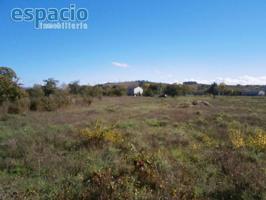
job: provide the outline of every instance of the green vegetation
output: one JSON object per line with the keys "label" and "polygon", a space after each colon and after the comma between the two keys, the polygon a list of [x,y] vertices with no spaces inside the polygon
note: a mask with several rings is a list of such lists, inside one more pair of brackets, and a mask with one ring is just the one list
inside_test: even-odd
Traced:
{"label": "green vegetation", "polygon": [[266,123],[265,97],[218,97],[214,99],[210,97],[181,97],[164,99],[144,97],[135,98],[131,97],[104,97],[100,100],[96,98],[90,106],[83,104],[74,104],[57,112],[27,112],[15,115],[5,114],[0,119],[0,199],[129,199],[266,199],[266,194]]}
{"label": "green vegetation", "polygon": [[[0,67],[0,199],[67,199],[71,200],[84,199],[206,199],[266,199],[266,97],[221,96],[222,95],[238,95],[238,91],[222,84],[214,84],[208,87],[190,82],[181,85],[159,84],[143,82],[138,83],[145,91],[144,95],[149,97],[126,97],[127,89],[131,86],[110,84],[91,86],[87,86],[74,82],[64,87],[58,87],[58,82],[53,79],[45,80],[43,85],[36,85],[31,88],[23,89],[18,82],[15,72],[11,68]],[[202,96],[207,93],[220,96],[212,98],[208,96]],[[162,99],[164,93],[172,97]]]}
{"label": "green vegetation", "polygon": [[2,105],[5,101],[9,101],[13,102],[19,99],[25,95],[23,90],[20,87],[18,83],[17,75],[16,74],[11,68],[5,67],[0,67],[0,105]]}
{"label": "green vegetation", "polygon": [[178,96],[192,96],[190,95],[199,96],[205,95],[222,96],[237,96],[244,95],[257,96],[260,92],[266,89],[261,86],[227,86],[222,83],[218,86],[215,82],[211,85],[198,84],[195,82],[185,82],[182,84],[173,84],[153,83],[144,81],[117,83],[116,84],[110,83],[92,86],[88,85],[80,85],[78,81],[75,81],[66,85],[59,87],[59,81],[52,78],[43,81],[43,85],[35,85],[32,87],[26,89],[20,86],[16,73],[11,68],[5,67],[0,67],[0,104],[1,114],[8,113],[23,113],[28,110],[35,111],[54,111],[75,104],[85,104],[89,105],[92,101],[92,98],[96,97],[100,99],[104,96],[114,96],[119,97],[128,95],[132,97],[134,87],[141,86],[144,90],[143,96],[152,97],[165,97],[169,96],[173,97]]}

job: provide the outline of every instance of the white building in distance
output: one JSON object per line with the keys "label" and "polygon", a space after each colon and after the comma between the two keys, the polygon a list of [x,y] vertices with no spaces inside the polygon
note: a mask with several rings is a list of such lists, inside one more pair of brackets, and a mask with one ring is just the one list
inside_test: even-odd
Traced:
{"label": "white building in distance", "polygon": [[141,87],[137,87],[135,88],[134,89],[134,96],[142,96],[143,94],[143,89]]}
{"label": "white building in distance", "polygon": [[265,96],[265,91],[261,90],[260,92],[259,90],[258,96]]}

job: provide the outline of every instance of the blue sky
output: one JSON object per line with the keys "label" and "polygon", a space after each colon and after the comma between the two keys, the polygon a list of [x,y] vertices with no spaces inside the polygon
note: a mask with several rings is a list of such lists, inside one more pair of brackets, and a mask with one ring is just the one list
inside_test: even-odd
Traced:
{"label": "blue sky", "polygon": [[[227,83],[258,84],[266,84],[266,0],[260,0],[177,0],[85,0],[69,1],[49,0],[45,1],[27,0],[0,0],[0,42],[1,46],[0,65],[14,68],[22,81],[26,86],[41,82],[45,79],[52,77],[65,83],[79,79],[81,83],[88,83],[92,84],[110,81],[141,80],[147,80],[165,82],[175,82],[187,80],[195,80],[203,82],[223,81]],[[11,20],[10,13],[14,7],[24,8],[29,7],[35,8],[42,7],[47,8],[54,7],[58,8],[69,7],[70,3],[75,3],[77,7],[86,7],[89,11],[88,30],[35,30],[32,23],[26,22],[15,22]]]}

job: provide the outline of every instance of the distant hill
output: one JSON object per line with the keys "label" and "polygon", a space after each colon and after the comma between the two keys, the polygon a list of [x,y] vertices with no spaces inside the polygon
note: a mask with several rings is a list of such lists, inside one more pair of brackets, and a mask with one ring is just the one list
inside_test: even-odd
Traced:
{"label": "distant hill", "polygon": [[144,80],[135,80],[137,81],[133,81],[117,82],[110,82],[102,84],[98,84],[104,86],[122,86],[127,88],[131,88],[139,86],[142,86],[146,84],[155,84],[168,85],[170,84],[165,83],[161,83],[148,81]]}

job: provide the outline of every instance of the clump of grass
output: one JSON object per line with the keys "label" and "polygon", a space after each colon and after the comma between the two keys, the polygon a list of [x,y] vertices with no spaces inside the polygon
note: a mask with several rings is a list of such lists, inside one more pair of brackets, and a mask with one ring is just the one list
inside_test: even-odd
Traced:
{"label": "clump of grass", "polygon": [[165,127],[167,125],[167,121],[160,120],[156,119],[148,119],[150,120],[146,120],[146,121],[149,126],[158,127]]}
{"label": "clump of grass", "polygon": [[137,127],[137,125],[135,121],[131,120],[124,120],[118,124],[118,127],[122,129],[129,129]]}

